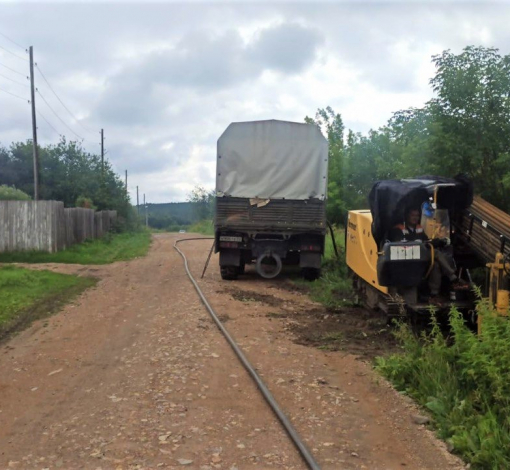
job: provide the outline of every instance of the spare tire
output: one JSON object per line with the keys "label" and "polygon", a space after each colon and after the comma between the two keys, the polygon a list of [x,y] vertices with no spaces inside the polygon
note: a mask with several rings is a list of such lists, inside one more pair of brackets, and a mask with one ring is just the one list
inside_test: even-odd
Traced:
{"label": "spare tire", "polygon": [[259,256],[256,263],[256,269],[259,275],[264,278],[269,279],[275,278],[281,272],[282,266],[282,262],[280,256],[274,253],[266,253]]}

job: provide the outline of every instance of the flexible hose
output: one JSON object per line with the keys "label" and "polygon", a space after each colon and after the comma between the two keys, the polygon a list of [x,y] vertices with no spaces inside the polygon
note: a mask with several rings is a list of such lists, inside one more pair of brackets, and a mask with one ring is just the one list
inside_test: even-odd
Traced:
{"label": "flexible hose", "polygon": [[431,243],[427,244],[430,246],[431,254],[431,262],[427,272],[425,276],[425,278],[428,278],[434,266],[435,258],[435,251],[434,247]]}
{"label": "flexible hose", "polygon": [[183,259],[186,272],[197,292],[200,298],[210,314],[213,320],[224,336],[242,364],[254,381],[267,402],[280,421],[284,428],[310,469],[315,470],[320,470],[320,466],[315,460],[313,456],[304,443],[290,421],[281,409],[273,396],[244,354],[225,328],[221,322],[192,275],[189,268],[187,259],[183,252],[177,246],[178,243],[188,241],[211,239],[211,237],[181,239],[174,242],[174,247]]}

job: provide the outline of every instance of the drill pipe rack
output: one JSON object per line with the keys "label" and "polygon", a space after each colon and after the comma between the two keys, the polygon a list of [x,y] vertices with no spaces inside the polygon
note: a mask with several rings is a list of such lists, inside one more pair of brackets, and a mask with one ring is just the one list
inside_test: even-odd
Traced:
{"label": "drill pipe rack", "polygon": [[480,197],[475,195],[472,205],[462,214],[460,225],[462,237],[465,241],[476,254],[487,263],[493,262],[497,253],[502,253],[505,257],[510,254],[510,215],[497,208]]}

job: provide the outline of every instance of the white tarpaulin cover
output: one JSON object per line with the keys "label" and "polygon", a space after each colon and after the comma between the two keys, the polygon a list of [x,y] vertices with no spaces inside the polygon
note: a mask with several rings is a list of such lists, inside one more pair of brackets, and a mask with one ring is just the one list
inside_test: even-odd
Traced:
{"label": "white tarpaulin cover", "polygon": [[217,149],[217,171],[216,188],[218,197],[228,196],[246,198],[273,199],[289,199],[302,200],[312,198],[325,199],[326,193],[328,161],[328,143],[316,125],[273,120],[231,123],[218,140]]}

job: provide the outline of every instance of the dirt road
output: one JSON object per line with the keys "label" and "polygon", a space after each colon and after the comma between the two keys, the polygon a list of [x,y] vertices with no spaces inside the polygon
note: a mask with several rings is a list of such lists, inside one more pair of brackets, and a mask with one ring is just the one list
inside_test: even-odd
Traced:
{"label": "dirt road", "polygon": [[[148,257],[106,266],[45,265],[36,267],[99,277],[99,284],[53,317],[37,323],[0,347],[0,468],[31,469],[139,469],[175,468],[217,469],[272,468],[305,469],[305,465],[199,301],[182,267],[182,261],[172,247],[177,235],[156,234]],[[301,330],[339,319],[291,288],[286,280],[265,281],[251,274],[234,283],[221,281],[215,257],[205,278],[201,283],[207,296],[294,424],[324,469],[442,469],[463,467],[426,428],[411,421],[416,409],[378,378],[369,365],[345,351],[327,351],[303,344]],[[182,245],[198,278],[211,243],[206,240]]]}

